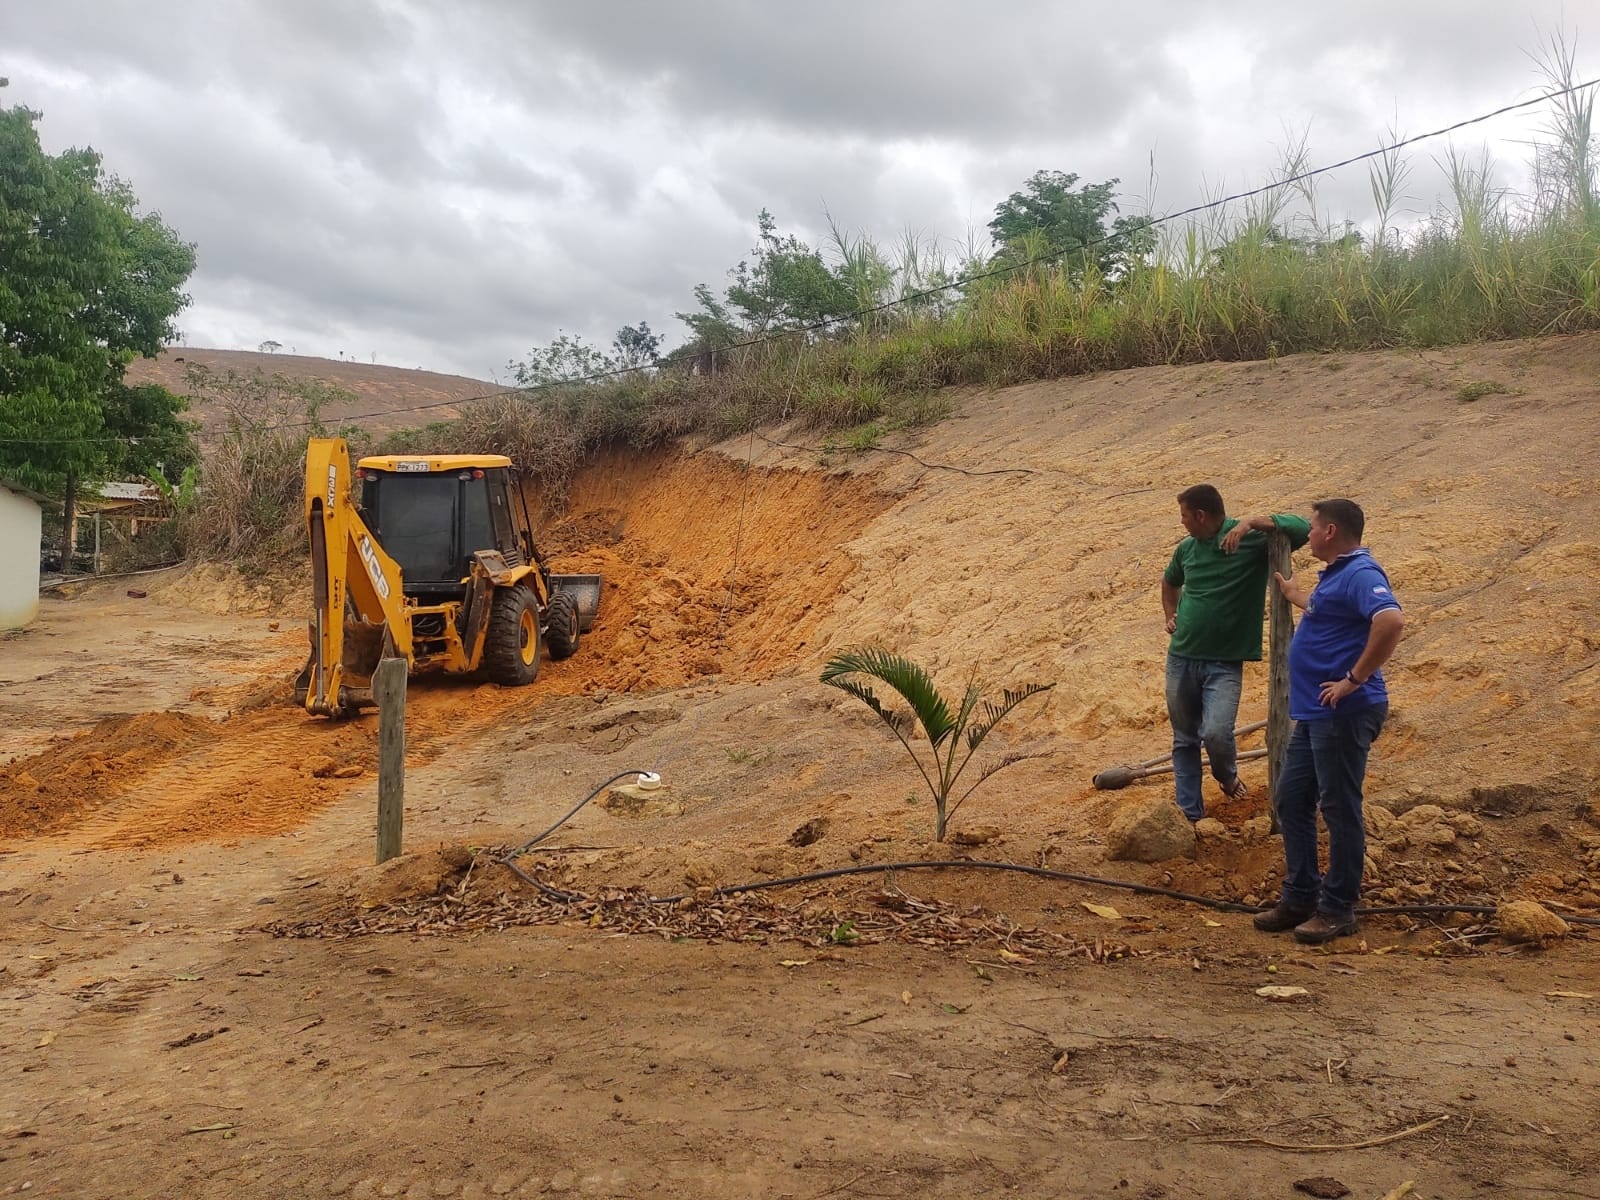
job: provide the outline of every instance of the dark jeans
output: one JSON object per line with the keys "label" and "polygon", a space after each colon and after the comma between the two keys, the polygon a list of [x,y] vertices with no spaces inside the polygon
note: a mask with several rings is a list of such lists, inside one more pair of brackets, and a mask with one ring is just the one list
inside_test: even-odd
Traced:
{"label": "dark jeans", "polygon": [[[1388,704],[1379,704],[1349,714],[1296,722],[1274,798],[1284,844],[1286,873],[1281,895],[1282,903],[1299,908],[1312,908],[1340,922],[1352,920],[1359,895],[1364,859],[1363,787],[1370,746],[1379,735],[1388,713]],[[1329,866],[1326,875],[1319,873],[1316,818],[1319,807],[1329,834]]]}
{"label": "dark jeans", "polygon": [[1173,733],[1173,766],[1177,805],[1190,821],[1199,821],[1204,815],[1202,792],[1201,745],[1205,747],[1213,776],[1226,787],[1236,778],[1236,750],[1234,734],[1242,686],[1242,663],[1200,660],[1168,655],[1166,667],[1166,700]]}

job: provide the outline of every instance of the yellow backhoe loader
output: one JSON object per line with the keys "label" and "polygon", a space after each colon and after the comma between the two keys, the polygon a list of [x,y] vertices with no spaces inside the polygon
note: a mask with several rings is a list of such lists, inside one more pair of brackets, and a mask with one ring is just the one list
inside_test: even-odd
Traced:
{"label": "yellow backhoe loader", "polygon": [[345,441],[312,438],[307,447],[305,515],[311,556],[313,595],[310,657],[295,681],[295,701],[313,713],[338,718],[375,704],[371,679],[381,658],[402,657],[411,672],[479,673],[507,687],[532,684],[539,670],[541,643],[556,660],[573,654],[598,612],[601,576],[551,574],[535,542],[532,523],[513,463],[499,455],[382,456],[361,458],[353,475]]}

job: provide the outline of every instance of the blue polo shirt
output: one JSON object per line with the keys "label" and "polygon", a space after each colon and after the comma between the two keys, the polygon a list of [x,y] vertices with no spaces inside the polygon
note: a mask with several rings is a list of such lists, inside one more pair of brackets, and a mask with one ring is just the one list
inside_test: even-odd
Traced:
{"label": "blue polo shirt", "polygon": [[1319,703],[1321,684],[1342,679],[1355,666],[1369,639],[1372,617],[1385,609],[1400,609],[1385,573],[1365,547],[1359,547],[1337,558],[1323,570],[1293,635],[1289,653],[1290,717],[1295,720],[1316,720],[1357,711],[1387,701],[1388,694],[1381,672],[1375,672],[1363,686],[1331,708]]}

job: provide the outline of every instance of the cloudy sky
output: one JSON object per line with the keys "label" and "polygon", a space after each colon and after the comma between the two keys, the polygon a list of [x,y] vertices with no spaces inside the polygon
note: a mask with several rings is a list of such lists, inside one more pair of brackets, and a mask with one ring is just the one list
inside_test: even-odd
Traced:
{"label": "cloudy sky", "polygon": [[[755,239],[755,213],[767,206],[785,230],[820,245],[828,209],[843,227],[892,243],[908,228],[955,246],[984,230],[996,204],[1039,168],[1075,172],[1087,183],[1120,176],[1123,211],[1167,211],[1266,180],[1286,144],[1305,131],[1317,164],[1376,148],[1390,129],[1413,135],[1538,94],[1544,85],[1530,56],[1557,30],[1576,37],[1580,74],[1600,76],[1599,14],[1573,0],[1350,0],[1311,6],[1252,0],[1128,0],[1124,3],[812,0],[808,3],[484,0],[0,0],[0,102],[40,109],[46,149],[89,144],[198,250],[192,308],[181,319],[188,344],[248,349],[269,338],[300,351],[491,377],[563,329],[605,344],[619,326],[644,320],[677,345],[696,282],[720,288]],[[1492,148],[1503,185],[1521,186],[1538,111],[1505,117],[1455,136],[1458,149]],[[1365,220],[1371,207],[1365,170],[1357,166],[1321,183],[1325,215]],[[1438,200],[1440,140],[1414,151],[1410,208],[1425,212]]]}

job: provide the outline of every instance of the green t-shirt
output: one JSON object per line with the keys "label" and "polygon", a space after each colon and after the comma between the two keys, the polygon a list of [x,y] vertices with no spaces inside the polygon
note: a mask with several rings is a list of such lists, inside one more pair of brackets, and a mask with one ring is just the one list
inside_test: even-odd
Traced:
{"label": "green t-shirt", "polygon": [[[1233,554],[1224,553],[1219,546],[1224,535],[1239,522],[1228,517],[1214,537],[1203,541],[1190,536],[1181,541],[1164,573],[1165,583],[1182,589],[1169,653],[1180,657],[1222,662],[1259,661],[1262,657],[1262,644],[1265,592],[1269,575],[1266,532],[1254,530],[1246,534]],[[1273,514],[1275,529],[1287,535],[1292,548],[1298,549],[1308,541],[1310,525],[1304,518],[1289,514]]]}

